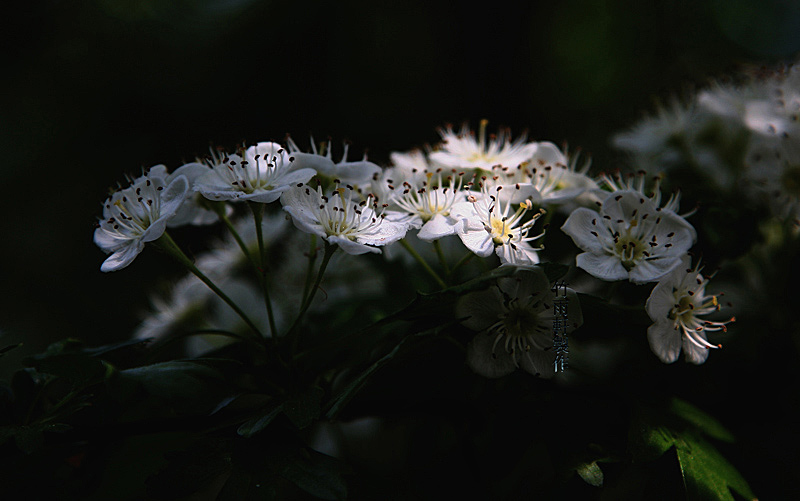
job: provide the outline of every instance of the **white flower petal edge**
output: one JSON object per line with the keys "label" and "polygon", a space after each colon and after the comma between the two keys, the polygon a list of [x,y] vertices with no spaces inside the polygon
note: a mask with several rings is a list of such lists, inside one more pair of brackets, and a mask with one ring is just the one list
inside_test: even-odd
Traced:
{"label": "white flower petal edge", "polygon": [[[474,292],[463,296],[456,305],[456,316],[463,319],[462,324],[470,329],[480,331],[467,346],[467,363],[476,373],[494,379],[509,374],[519,367],[536,376],[553,377],[555,354],[552,349],[553,337],[553,305],[554,293],[544,272],[539,267],[519,268],[513,276],[499,279],[496,285],[485,291]],[[574,291],[568,290],[568,333],[581,325],[583,320],[577,297]]]}
{"label": "white flower petal edge", "polygon": [[665,363],[671,363],[676,361],[682,349],[686,360],[695,364],[702,364],[707,359],[709,350],[721,347],[707,342],[706,331],[727,331],[727,324],[736,321],[734,317],[722,322],[702,320],[698,317],[720,310],[718,296],[706,296],[705,288],[709,280],[700,274],[699,267],[691,268],[691,259],[686,255],[681,261],[681,265],[657,283],[647,301],[646,310],[654,324],[649,327],[647,333],[649,343],[654,354]]}
{"label": "white flower petal edge", "polygon": [[164,232],[168,222],[174,215],[183,202],[189,190],[189,184],[185,176],[178,176],[167,185],[161,169],[156,169],[154,175],[147,174],[134,180],[130,186],[113,194],[104,204],[103,217],[94,233],[94,242],[105,252],[111,254],[100,267],[103,272],[117,271],[128,266],[143,249],[145,243],[158,239]]}
{"label": "white flower petal edge", "polygon": [[290,214],[296,227],[305,232],[318,235],[332,244],[337,244],[348,254],[362,254],[368,252],[381,253],[377,247],[391,244],[404,237],[408,227],[404,222],[391,221],[378,212],[379,207],[370,194],[365,201],[354,195],[354,190],[349,187],[335,189],[329,196],[324,194],[319,186],[315,188],[305,184],[288,189],[281,197],[281,202],[285,211]]}

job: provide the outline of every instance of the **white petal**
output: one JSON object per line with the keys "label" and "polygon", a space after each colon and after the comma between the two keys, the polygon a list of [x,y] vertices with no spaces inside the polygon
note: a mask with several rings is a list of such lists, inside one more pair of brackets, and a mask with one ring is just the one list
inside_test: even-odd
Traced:
{"label": "white petal", "polygon": [[550,284],[543,270],[539,267],[535,267],[530,269],[519,270],[514,276],[500,278],[497,282],[500,289],[511,297],[518,298],[523,298],[531,295],[536,294],[542,297],[548,294],[552,295],[550,289]]}
{"label": "white petal", "polygon": [[115,250],[126,244],[130,240],[126,238],[115,238],[112,233],[107,232],[103,227],[106,223],[101,223],[101,227],[99,227],[95,230],[93,238],[95,244],[107,253]]}
{"label": "white petal", "polygon": [[194,162],[192,163],[188,163],[178,168],[172,174],[168,176],[168,182],[179,176],[185,176],[189,182],[191,190],[196,181],[206,174],[213,172],[211,168],[201,163]]}
{"label": "white petal", "polygon": [[[689,362],[699,365],[705,362],[709,355],[710,349],[698,346],[689,340],[684,336],[682,341],[685,359]],[[701,338],[705,339],[707,337],[702,333],[698,333]]]}
{"label": "white petal", "polygon": [[338,245],[346,254],[357,255],[364,254],[369,252],[374,253],[381,253],[380,249],[361,243],[352,241],[344,237],[333,235],[326,237],[329,243]]}
{"label": "white petal", "polygon": [[499,291],[496,287],[492,287],[486,290],[473,292],[465,295],[460,298],[456,305],[455,313],[457,318],[467,318],[460,323],[471,330],[480,331],[488,328],[499,320],[499,316],[502,311],[503,298]]}
{"label": "white petal", "polygon": [[430,242],[431,241],[436,240],[445,236],[456,234],[456,228],[457,220],[437,213],[433,218],[426,222],[422,227],[418,233],[418,238],[421,240]]}
{"label": "white petal", "polygon": [[381,168],[377,165],[368,161],[359,161],[355,162],[345,162],[336,164],[330,175],[335,178],[337,178],[344,183],[362,184],[370,182],[375,174],[380,174]]}
{"label": "white petal", "polygon": [[465,246],[475,254],[481,257],[486,257],[492,254],[494,247],[491,235],[482,228],[478,230],[473,230],[469,229],[462,231],[460,229],[458,234]]}
{"label": "white petal", "polygon": [[496,246],[495,250],[503,265],[526,266],[531,266],[539,263],[539,258],[536,250],[526,243],[515,243],[516,249],[507,244]]}
{"label": "white petal", "polygon": [[295,169],[287,172],[275,180],[281,185],[287,185],[293,187],[300,183],[306,183],[316,174],[315,170],[308,168],[301,169]]}
{"label": "white petal", "polygon": [[331,175],[335,168],[335,164],[330,158],[316,154],[299,152],[294,152],[290,155],[295,159],[292,163],[292,170],[301,170],[307,168],[312,169],[321,174],[329,176]]}
{"label": "white petal", "polygon": [[168,177],[168,172],[166,166],[161,164],[151,167],[147,172],[147,176],[152,178],[157,177],[164,179]]}
{"label": "white petal", "polygon": [[675,330],[673,322],[665,320],[663,321],[658,321],[648,328],[647,335],[651,349],[655,355],[665,363],[672,363],[676,361],[681,351],[681,342],[682,334],[680,330]]}
{"label": "white petal", "polygon": [[670,279],[674,274],[674,272],[663,278],[653,289],[646,303],[645,308],[650,318],[655,322],[666,319],[674,305],[675,299],[672,291],[674,281]]}
{"label": "white petal", "polygon": [[106,272],[117,271],[128,266],[142,250],[144,248],[144,244],[141,240],[137,239],[135,240],[131,240],[129,244],[117,250],[102,263],[101,268],[101,272]]}
{"label": "white petal", "polygon": [[639,284],[657,281],[668,274],[680,264],[681,260],[678,258],[671,258],[665,257],[660,259],[648,260],[640,260],[630,271],[629,277],[632,282]]}
{"label": "white petal", "polygon": [[576,265],[597,278],[608,281],[624,280],[628,279],[628,273],[618,258],[614,256],[601,254],[581,253],[576,258]]}
{"label": "white petal", "polygon": [[562,231],[571,237],[574,243],[581,249],[588,252],[599,253],[603,253],[603,247],[602,238],[609,239],[605,226],[600,222],[601,216],[596,212],[586,208],[578,208],[571,213],[567,220],[561,228]]}
{"label": "white petal", "polygon": [[503,346],[503,340],[500,341],[495,349],[493,354],[492,350],[495,339],[495,335],[485,333],[481,333],[476,335],[467,347],[467,364],[472,370],[481,375],[490,378],[498,378],[512,373],[516,368],[512,355],[506,352]]}
{"label": "white petal", "polygon": [[176,213],[178,209],[181,205],[189,192],[189,182],[185,176],[178,176],[169,182],[161,194],[161,200],[160,217],[169,218]]}
{"label": "white petal", "polygon": [[[547,378],[553,377],[555,370],[554,366],[555,358],[555,353],[552,349],[545,351],[534,348],[519,355],[519,363],[521,368],[527,372],[536,376]],[[550,344],[552,345],[552,340]]]}

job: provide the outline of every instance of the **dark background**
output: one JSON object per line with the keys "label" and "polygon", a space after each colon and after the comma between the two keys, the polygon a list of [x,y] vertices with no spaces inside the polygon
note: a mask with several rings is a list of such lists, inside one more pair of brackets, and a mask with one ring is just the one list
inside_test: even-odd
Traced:
{"label": "dark background", "polygon": [[[0,376],[15,370],[23,357],[69,335],[97,345],[125,338],[138,321],[155,283],[176,272],[165,257],[147,249],[129,268],[109,275],[99,272],[104,255],[92,242],[94,226],[109,188],[159,162],[172,169],[206,152],[210,143],[231,147],[241,141],[282,140],[287,131],[303,146],[307,135],[351,140],[356,156],[368,147],[371,160],[385,165],[391,152],[438,141],[436,126],[489,119],[491,131],[503,124],[536,140],[565,141],[590,153],[598,170],[620,167],[623,158],[609,147],[609,137],[655,109],[656,102],[685,94],[715,78],[748,66],[791,60],[800,48],[800,9],[792,2],[741,0],[711,2],[679,1],[653,5],[635,0],[532,2],[491,1],[478,8],[415,0],[392,3],[357,1],[341,2],[232,0],[103,0],[68,2],[51,0],[24,3],[22,12],[5,12],[0,32],[0,129],[3,243],[0,247],[0,344],[26,343],[0,360]],[[190,228],[177,233],[189,241],[204,234]]]}

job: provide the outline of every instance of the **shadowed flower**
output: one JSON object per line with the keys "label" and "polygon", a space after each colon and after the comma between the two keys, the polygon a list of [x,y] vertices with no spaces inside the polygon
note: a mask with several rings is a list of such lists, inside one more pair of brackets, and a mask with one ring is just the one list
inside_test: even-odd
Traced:
{"label": "shadowed flower", "polygon": [[[544,272],[538,267],[518,269],[514,276],[497,279],[497,285],[486,290],[467,294],[457,303],[456,314],[464,326],[479,332],[467,346],[467,364],[477,373],[486,377],[495,378],[509,374],[518,368],[537,376],[552,377],[554,373],[553,327],[554,323],[553,302],[555,295]],[[583,324],[583,319],[577,296],[574,291],[567,289],[568,319],[566,323],[566,334]]]}

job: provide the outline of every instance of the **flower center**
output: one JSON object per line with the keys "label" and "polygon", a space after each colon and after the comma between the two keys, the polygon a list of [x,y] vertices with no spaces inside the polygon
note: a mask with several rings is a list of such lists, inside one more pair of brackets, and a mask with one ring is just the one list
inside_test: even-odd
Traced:
{"label": "flower center", "polygon": [[681,291],[676,291],[675,294],[677,301],[675,305],[669,313],[669,318],[678,321],[683,324],[688,324],[691,320],[694,314],[693,311],[695,307],[693,298]]}
{"label": "flower center", "polygon": [[538,324],[539,317],[537,313],[526,308],[514,308],[508,311],[503,321],[507,335],[513,337],[525,337],[533,332],[534,327]]}

